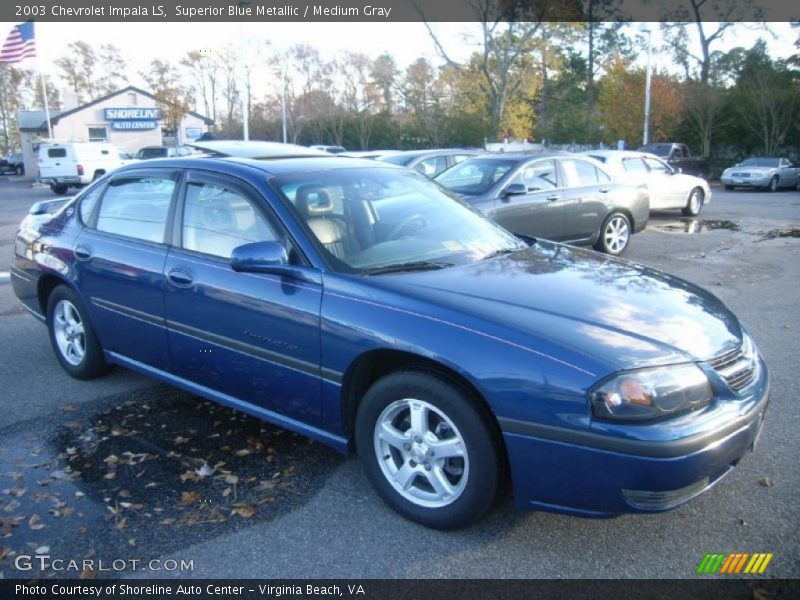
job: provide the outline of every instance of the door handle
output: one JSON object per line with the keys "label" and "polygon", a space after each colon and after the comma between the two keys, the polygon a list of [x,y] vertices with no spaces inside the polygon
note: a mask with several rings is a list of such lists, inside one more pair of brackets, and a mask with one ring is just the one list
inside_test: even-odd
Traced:
{"label": "door handle", "polygon": [[177,287],[186,288],[191,287],[194,283],[193,277],[187,272],[181,269],[172,269],[167,275],[169,281]]}
{"label": "door handle", "polygon": [[549,201],[555,201],[560,199],[560,194],[551,194],[546,197],[546,199]]}
{"label": "door handle", "polygon": [[80,245],[74,249],[74,254],[76,258],[81,261],[89,261],[92,257],[90,250],[86,246]]}

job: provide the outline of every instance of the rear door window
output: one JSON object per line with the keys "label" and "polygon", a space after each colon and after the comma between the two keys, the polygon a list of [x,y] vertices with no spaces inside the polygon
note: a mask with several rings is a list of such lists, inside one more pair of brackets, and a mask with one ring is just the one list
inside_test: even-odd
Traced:
{"label": "rear door window", "polygon": [[66,157],[67,153],[65,148],[49,148],[47,151],[48,158],[62,158]]}
{"label": "rear door window", "polygon": [[594,165],[585,161],[573,159],[567,159],[562,161],[562,165],[566,178],[566,187],[578,187],[595,185],[599,182],[598,172]]}
{"label": "rear door window", "polygon": [[138,175],[111,180],[102,198],[97,218],[96,230],[150,242],[163,243],[169,209],[176,182],[171,175]]}

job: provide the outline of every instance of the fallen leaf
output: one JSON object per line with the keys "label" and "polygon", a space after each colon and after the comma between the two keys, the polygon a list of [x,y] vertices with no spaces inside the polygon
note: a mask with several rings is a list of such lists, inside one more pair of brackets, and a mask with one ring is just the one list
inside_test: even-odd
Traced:
{"label": "fallen leaf", "polygon": [[65,472],[62,470],[57,470],[50,473],[50,476],[55,479],[63,479],[65,476]]}
{"label": "fallen leaf", "polygon": [[198,492],[194,491],[183,491],[181,494],[181,500],[180,504],[185,506],[190,505],[195,503],[199,500],[199,496]]}
{"label": "fallen leaf", "polygon": [[116,527],[119,531],[125,528],[127,523],[127,517],[125,517],[118,523],[117,523]]}
{"label": "fallen leaf", "polygon": [[136,546],[136,540],[135,538],[131,538],[128,540],[128,544],[131,546]]}
{"label": "fallen leaf", "polygon": [[103,462],[110,463],[108,464],[113,464],[118,463],[119,459],[116,455],[112,454],[105,458]]}
{"label": "fallen leaf", "polygon": [[175,518],[167,518],[160,521],[159,524],[164,525],[169,525],[173,524],[176,520]]}
{"label": "fallen leaf", "polygon": [[44,528],[45,526],[37,515],[33,514],[35,515],[31,516],[28,522],[29,528],[33,530],[38,530]]}
{"label": "fallen leaf", "polygon": [[759,481],[759,484],[764,487],[773,487],[774,485],[774,481],[771,477],[767,476],[763,476]]}
{"label": "fallen leaf", "polygon": [[231,474],[227,475],[226,475],[225,479],[226,483],[231,484],[237,484],[239,480],[239,477],[235,475]]}
{"label": "fallen leaf", "polygon": [[90,579],[94,578],[96,575],[96,571],[90,567],[88,567],[82,571],[79,577],[80,580]]}
{"label": "fallen leaf", "polygon": [[248,449],[243,449],[236,451],[236,455],[241,457],[249,455],[252,452]]}
{"label": "fallen leaf", "polygon": [[49,546],[42,545],[44,546],[40,546],[35,549],[35,554],[40,555],[47,554],[51,551]]}
{"label": "fallen leaf", "polygon": [[123,498],[130,498],[131,496],[131,494],[129,490],[125,489],[119,491],[118,495]]}
{"label": "fallen leaf", "polygon": [[214,474],[215,469],[207,464],[203,464],[200,468],[195,470],[198,476],[202,478],[208,477]]}
{"label": "fallen leaf", "polygon": [[114,479],[116,476],[116,472],[112,471],[108,473],[107,473],[103,476],[105,480],[106,479]]}
{"label": "fallen leaf", "polygon": [[181,436],[177,436],[174,440],[175,445],[176,444],[181,444],[185,443],[189,441],[189,438],[188,438]]}
{"label": "fallen leaf", "polygon": [[65,412],[72,412],[76,410],[77,410],[75,406],[69,404],[65,404],[60,407],[61,410]]}
{"label": "fallen leaf", "polygon": [[76,491],[74,495],[77,498],[81,498],[85,496],[85,493],[84,493],[80,491]]}
{"label": "fallen leaf", "polygon": [[232,513],[245,518],[249,518],[253,516],[256,512],[256,508],[250,505],[242,505],[233,509]]}
{"label": "fallen leaf", "polygon": [[232,491],[232,489],[231,487],[227,487],[224,491],[223,489],[222,495],[223,497],[227,497]]}
{"label": "fallen leaf", "polygon": [[77,529],[78,533],[82,535],[86,533],[87,529],[86,527],[82,526]]}
{"label": "fallen leaf", "polygon": [[19,486],[15,486],[3,492],[16,498],[20,498],[28,491],[24,488]]}

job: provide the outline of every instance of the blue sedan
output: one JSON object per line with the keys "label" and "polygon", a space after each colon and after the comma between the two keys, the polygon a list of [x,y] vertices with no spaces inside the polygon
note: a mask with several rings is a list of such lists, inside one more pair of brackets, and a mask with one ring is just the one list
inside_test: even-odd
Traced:
{"label": "blue sedan", "polygon": [[464,526],[485,515],[508,482],[518,507],[600,517],[629,512],[657,512],[674,508],[718,482],[755,444],[768,400],[768,370],[745,328],[715,296],[685,281],[648,268],[586,250],[511,234],[418,173],[371,161],[314,155],[314,150],[277,144],[208,142],[206,156],[148,161],[122,167],[85,188],[77,197],[35,204],[19,228],[11,270],[14,291],[30,313],[46,324],[57,360],[72,377],[89,380],[117,364],[304,434],[344,452],[355,451],[379,496],[402,515],[431,527],[450,529]]}

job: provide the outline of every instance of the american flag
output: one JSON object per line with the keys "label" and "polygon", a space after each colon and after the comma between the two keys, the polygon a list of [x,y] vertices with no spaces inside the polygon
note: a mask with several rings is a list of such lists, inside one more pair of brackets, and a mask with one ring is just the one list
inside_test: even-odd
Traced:
{"label": "american flag", "polygon": [[19,62],[27,58],[36,56],[34,32],[34,24],[31,20],[14,26],[3,44],[0,54],[0,62],[5,62],[14,63]]}

